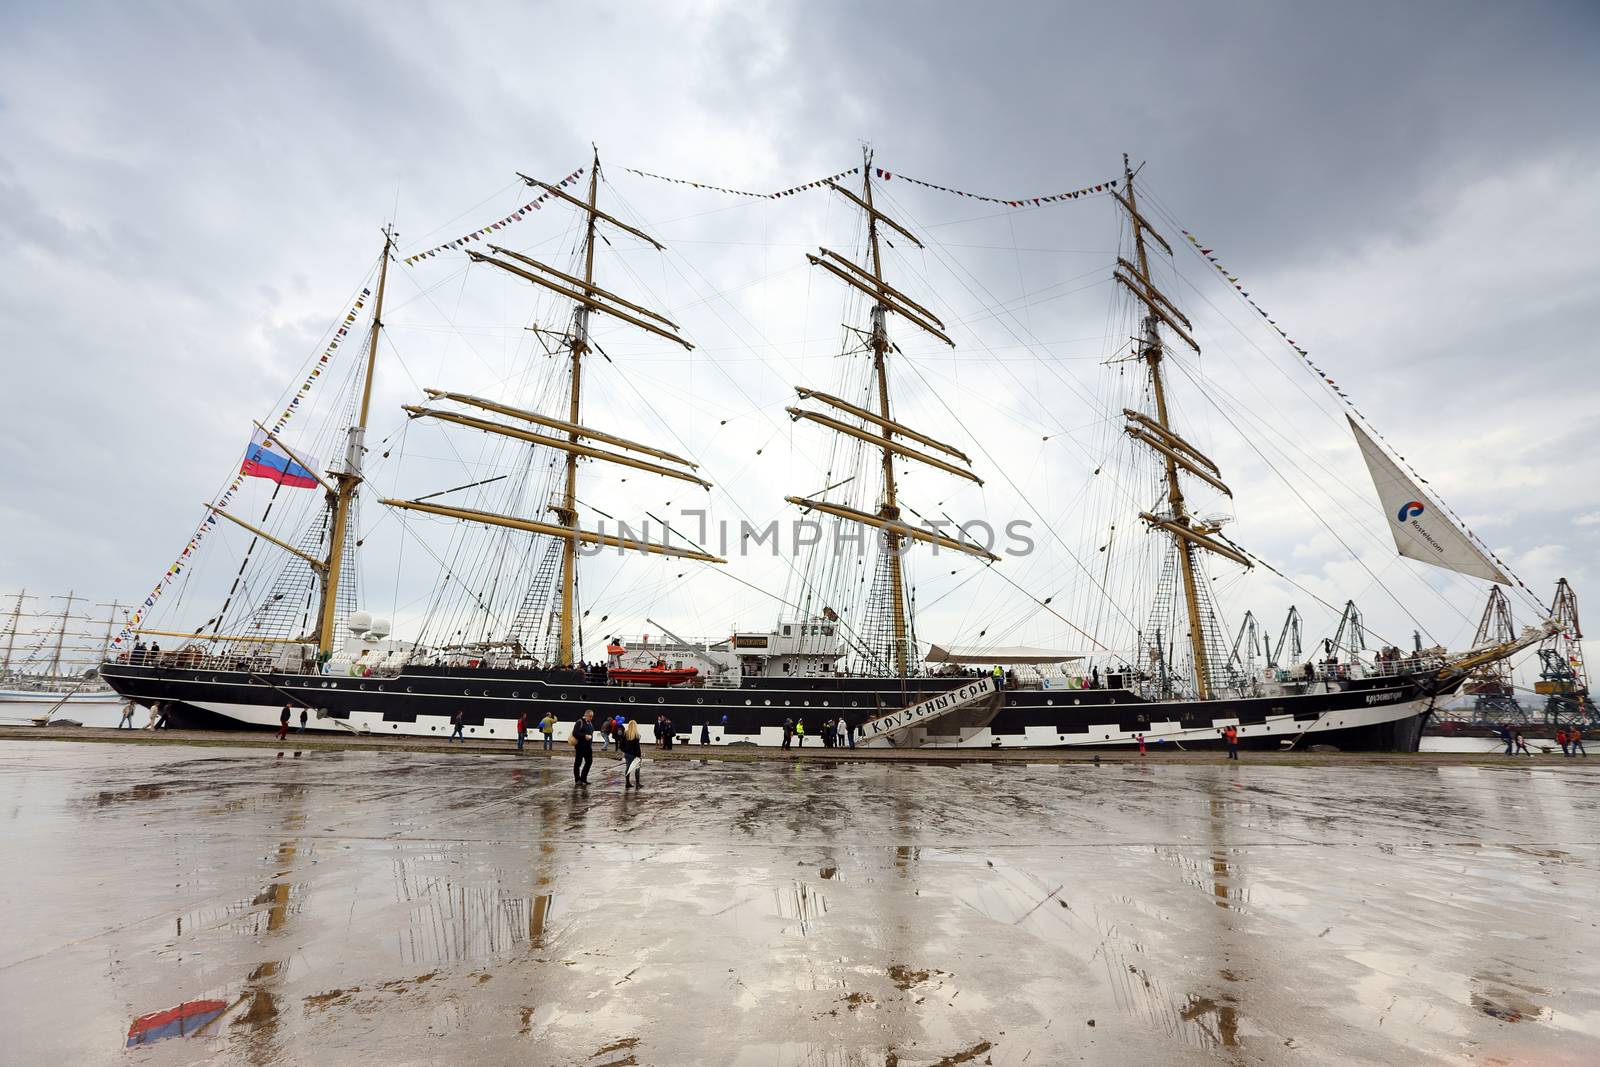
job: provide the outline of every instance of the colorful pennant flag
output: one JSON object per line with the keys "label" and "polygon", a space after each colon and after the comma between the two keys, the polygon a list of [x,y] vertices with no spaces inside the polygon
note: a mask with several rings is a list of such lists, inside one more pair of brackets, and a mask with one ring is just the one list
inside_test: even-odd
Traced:
{"label": "colorful pennant flag", "polygon": [[1117,180],[1111,180],[1068,192],[1008,199],[976,194],[896,173],[880,168],[874,168],[876,176],[884,181],[899,180],[962,197],[1017,208],[1039,206],[1043,204],[1076,199],[1100,193],[1109,192],[1117,186]]}
{"label": "colorful pennant flag", "polygon": [[806,182],[772,193],[751,192],[693,180],[676,178],[629,167],[621,168],[627,172],[655,180],[755,199],[773,199],[790,196],[797,193],[822,187],[828,182],[838,180],[860,172],[861,167],[857,166],[826,177]]}
{"label": "colorful pennant flag", "polygon": [[[472,241],[480,240],[486,236],[526,217],[530,212],[541,208],[542,204],[554,195],[546,191],[500,220],[491,223],[459,238],[404,257],[402,261],[408,267],[423,259],[436,257],[439,252],[457,250]],[[581,167],[556,183],[559,189],[576,183],[587,168]]]}

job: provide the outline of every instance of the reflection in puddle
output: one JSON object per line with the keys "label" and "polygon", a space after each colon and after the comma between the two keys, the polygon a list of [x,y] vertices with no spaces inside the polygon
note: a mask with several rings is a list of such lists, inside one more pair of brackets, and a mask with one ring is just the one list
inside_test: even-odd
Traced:
{"label": "reflection in puddle", "polygon": [[126,1047],[153,1043],[171,1038],[195,1036],[217,1019],[228,1008],[224,1000],[207,999],[189,1001],[172,1008],[138,1017],[131,1024],[127,1036]]}
{"label": "reflection in puddle", "polygon": [[1220,1003],[1208,997],[1190,994],[1186,1005],[1181,1011],[1179,1017],[1184,1021],[1200,1027],[1216,1044],[1229,1048],[1238,1046],[1238,1014],[1234,1004],[1225,1001]]}
{"label": "reflection in puddle", "polygon": [[1549,1009],[1535,1002],[1531,997],[1548,995],[1548,990],[1515,982],[1505,975],[1475,975],[1472,980],[1470,999],[1472,1007],[1486,1015],[1509,1023],[1547,1019],[1550,1014]]}
{"label": "reflection in puddle", "polygon": [[417,876],[414,869],[418,861],[409,859],[397,863],[397,900],[414,905],[411,922],[396,933],[399,956],[405,963],[440,963],[463,962],[504,954],[525,945],[544,948],[554,893],[532,895],[510,891],[499,885],[463,885],[449,879]]}
{"label": "reflection in puddle", "polygon": [[811,924],[829,910],[827,898],[804,882],[794,882],[787,891],[774,887],[774,893],[776,912],[781,918],[797,921],[797,930],[802,937],[811,933]]}

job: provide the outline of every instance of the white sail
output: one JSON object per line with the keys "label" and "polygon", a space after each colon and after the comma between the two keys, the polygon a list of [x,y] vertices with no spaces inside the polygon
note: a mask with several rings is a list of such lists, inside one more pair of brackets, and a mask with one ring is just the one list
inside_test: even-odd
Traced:
{"label": "white sail", "polygon": [[1407,476],[1353,420],[1348,420],[1370,472],[1398,551],[1402,555],[1471,576],[1509,585],[1510,581],[1494,562],[1459,530],[1444,511]]}

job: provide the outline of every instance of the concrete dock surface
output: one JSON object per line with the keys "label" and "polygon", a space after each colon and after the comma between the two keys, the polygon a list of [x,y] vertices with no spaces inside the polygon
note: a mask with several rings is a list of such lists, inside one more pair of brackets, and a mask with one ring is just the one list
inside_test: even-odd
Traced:
{"label": "concrete dock surface", "polygon": [[1276,757],[1053,760],[1038,752],[961,760],[738,758],[728,750],[646,759],[643,791],[624,790],[616,760],[598,755],[588,788],[575,787],[566,753],[461,752],[349,739],[161,736],[95,743],[7,731],[0,747],[2,1063],[569,1064],[929,1065],[982,1064],[1596,1064],[1600,1051],[1600,769],[1580,759]]}

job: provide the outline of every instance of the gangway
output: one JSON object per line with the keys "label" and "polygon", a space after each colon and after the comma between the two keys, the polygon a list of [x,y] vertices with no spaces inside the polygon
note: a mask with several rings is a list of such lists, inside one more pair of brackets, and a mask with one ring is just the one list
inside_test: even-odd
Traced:
{"label": "gangway", "polygon": [[982,677],[904,708],[883,713],[863,722],[858,729],[859,745],[897,747],[909,738],[912,732],[959,712],[968,712],[958,724],[963,727],[980,728],[988,725],[1002,705],[1000,679],[991,675]]}

